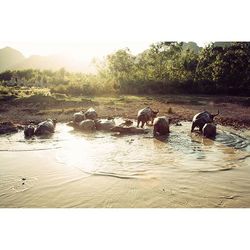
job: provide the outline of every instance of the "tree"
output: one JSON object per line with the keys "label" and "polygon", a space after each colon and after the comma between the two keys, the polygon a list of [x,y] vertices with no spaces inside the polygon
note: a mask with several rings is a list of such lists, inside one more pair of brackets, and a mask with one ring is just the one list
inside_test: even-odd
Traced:
{"label": "tree", "polygon": [[113,54],[107,56],[107,64],[106,62],[107,69],[109,73],[119,86],[120,90],[125,90],[127,86],[130,81],[133,81],[134,71],[134,67],[135,57],[131,54],[129,49],[127,48],[119,50]]}
{"label": "tree", "polygon": [[[218,47],[213,44],[209,45],[200,52],[196,73],[196,80],[201,82],[203,86],[202,87],[210,85],[209,88],[213,90],[214,93],[222,93],[233,94],[237,93],[242,92],[242,89],[248,89],[247,83],[249,82],[250,70],[250,47],[249,43],[240,42],[236,42],[231,44],[230,46],[222,47]],[[206,87],[204,90],[207,91]]]}

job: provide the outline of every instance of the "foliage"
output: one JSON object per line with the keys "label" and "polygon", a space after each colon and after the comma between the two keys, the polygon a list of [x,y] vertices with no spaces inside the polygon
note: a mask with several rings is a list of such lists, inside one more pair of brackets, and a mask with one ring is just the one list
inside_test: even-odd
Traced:
{"label": "foliage", "polygon": [[151,45],[148,49],[137,55],[133,55],[128,48],[121,49],[111,54],[106,56],[104,60],[99,62],[95,61],[97,72],[96,74],[89,74],[68,72],[63,68],[57,71],[28,69],[27,70],[7,71],[0,73],[0,83],[2,83],[2,93],[10,93],[10,91],[3,86],[16,85],[15,89],[24,87],[23,94],[41,94],[38,92],[34,92],[34,88],[46,88],[55,96],[63,98],[70,96],[89,96],[118,93],[119,94],[157,94],[178,93],[197,94],[195,93],[210,94],[243,95],[250,95],[250,43],[244,42],[236,42],[228,43],[227,46],[217,46],[218,43],[212,43],[203,48],[197,46],[193,43],[184,44],[179,42],[159,42]]}

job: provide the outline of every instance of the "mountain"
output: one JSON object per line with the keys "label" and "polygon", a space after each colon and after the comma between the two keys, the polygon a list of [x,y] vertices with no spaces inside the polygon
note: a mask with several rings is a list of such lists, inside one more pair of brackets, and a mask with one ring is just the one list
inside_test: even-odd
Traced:
{"label": "mountain", "polygon": [[45,56],[33,55],[26,59],[11,67],[11,69],[17,70],[18,68],[19,70],[31,68],[32,69],[38,69],[43,70],[47,69],[54,70],[58,70],[62,68],[64,68],[69,71],[87,72],[91,72],[92,70],[90,65],[86,62],[81,62],[74,60],[75,59],[65,57],[60,55],[55,55]]}
{"label": "mountain", "polygon": [[38,69],[43,70],[47,69],[52,70],[59,70],[60,68],[64,68],[68,71],[93,73],[95,70],[94,66],[91,66],[89,62],[78,61],[73,58],[65,57],[61,55],[51,55],[47,56],[33,55],[27,58],[26,58],[18,51],[9,47],[5,47],[7,48],[0,49],[0,72],[7,70],[13,70],[34,69]]}
{"label": "mountain", "polygon": [[19,63],[25,59],[25,58],[22,53],[14,49],[9,47],[4,47],[6,48],[0,49],[0,72],[8,69],[14,65],[18,63]]}

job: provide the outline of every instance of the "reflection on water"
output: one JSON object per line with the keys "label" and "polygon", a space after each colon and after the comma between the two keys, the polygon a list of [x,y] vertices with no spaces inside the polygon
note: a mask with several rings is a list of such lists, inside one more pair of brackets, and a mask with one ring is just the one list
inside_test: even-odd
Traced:
{"label": "reflection on water", "polygon": [[[171,126],[171,133],[168,137],[152,138],[152,127],[148,135],[118,136],[108,132],[84,133],[76,131],[64,124],[58,124],[55,133],[49,138],[33,138],[29,140],[25,140],[22,132],[0,137],[0,207],[7,207],[218,207],[250,207],[250,197],[248,192],[250,185],[249,171],[250,155],[249,136],[245,133],[239,134],[227,128],[219,127],[218,134],[214,141],[190,132],[190,123],[184,121],[182,126]],[[120,124],[121,119],[115,121]]]}

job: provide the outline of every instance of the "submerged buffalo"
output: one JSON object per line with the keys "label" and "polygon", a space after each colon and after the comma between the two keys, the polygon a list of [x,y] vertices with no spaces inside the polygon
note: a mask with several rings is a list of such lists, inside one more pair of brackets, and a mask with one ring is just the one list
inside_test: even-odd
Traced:
{"label": "submerged buffalo", "polygon": [[115,123],[114,119],[99,119],[101,120],[97,120],[93,121],[95,122],[96,129],[99,130],[110,131],[114,126],[115,128]]}
{"label": "submerged buffalo", "polygon": [[202,131],[202,133],[205,137],[210,138],[215,138],[216,134],[216,125],[212,123],[207,123],[203,126]]}
{"label": "submerged buffalo", "polygon": [[95,123],[94,121],[90,119],[87,119],[79,123],[78,129],[82,130],[83,131],[95,131],[96,129]]}
{"label": "submerged buffalo", "polygon": [[40,123],[38,125],[35,131],[35,135],[47,135],[53,133],[54,133],[55,128],[56,124],[56,120],[54,119],[55,120],[49,119],[47,119],[47,120]]}
{"label": "submerged buffalo", "polygon": [[24,133],[25,137],[32,137],[35,133],[35,125],[33,124],[29,124],[31,125],[27,125],[24,129]]}
{"label": "submerged buffalo", "polygon": [[93,108],[89,108],[88,110],[84,112],[85,111],[79,111],[81,112],[74,113],[73,118],[73,122],[75,123],[79,123],[83,121],[84,120],[89,119],[94,120],[98,118],[96,117],[98,117],[96,112]]}
{"label": "submerged buffalo", "polygon": [[89,119],[93,120],[97,119],[98,115],[97,117],[97,113],[93,108],[89,108],[84,114],[86,119]]}
{"label": "submerged buffalo", "polygon": [[73,122],[75,123],[79,123],[84,120],[85,120],[85,115],[83,111],[79,111],[81,112],[74,113],[73,118]]}
{"label": "submerged buffalo", "polygon": [[167,117],[165,116],[161,116],[163,117],[157,117],[154,121],[153,126],[154,124],[153,135],[156,136],[165,135],[169,134],[170,130],[169,132],[169,121]]}
{"label": "submerged buffalo", "polygon": [[147,107],[138,111],[137,120],[137,126],[138,128],[141,122],[141,128],[143,128],[144,124],[149,122],[150,120],[152,125],[153,125],[154,118],[156,117],[159,111],[154,111],[149,107]]}
{"label": "submerged buffalo", "polygon": [[199,130],[202,131],[202,129],[206,123],[212,123],[215,116],[219,115],[219,109],[217,114],[211,114],[207,111],[202,112],[197,114],[193,117],[192,123],[191,132],[193,132],[194,128],[199,127]]}

